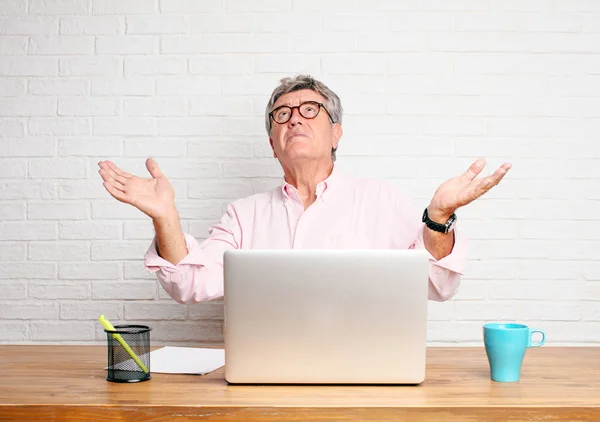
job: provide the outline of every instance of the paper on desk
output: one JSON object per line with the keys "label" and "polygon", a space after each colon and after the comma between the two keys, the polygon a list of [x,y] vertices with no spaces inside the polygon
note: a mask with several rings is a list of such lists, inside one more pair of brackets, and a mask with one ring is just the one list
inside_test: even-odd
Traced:
{"label": "paper on desk", "polygon": [[150,373],[194,374],[202,375],[213,371],[225,365],[225,357],[223,349],[198,348],[165,346],[165,347],[150,352]]}
{"label": "paper on desk", "polygon": [[[225,362],[224,349],[219,349],[180,347],[166,346],[150,352],[150,373],[157,373],[186,374],[194,374],[203,375],[224,366]],[[135,367],[134,359],[132,359],[116,364],[114,367],[125,368]],[[146,355],[144,354],[139,357],[144,360]]]}

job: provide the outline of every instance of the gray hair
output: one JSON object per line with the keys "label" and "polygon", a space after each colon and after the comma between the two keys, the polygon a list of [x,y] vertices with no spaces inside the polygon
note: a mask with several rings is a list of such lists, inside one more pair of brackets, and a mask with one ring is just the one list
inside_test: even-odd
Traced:
{"label": "gray hair", "polygon": [[[272,126],[269,114],[276,101],[283,95],[300,90],[308,89],[318,93],[325,98],[325,106],[333,122],[341,124],[342,120],[343,109],[341,103],[340,98],[323,83],[306,74],[301,74],[294,77],[287,77],[280,80],[280,84],[273,92],[270,99],[267,104],[265,114],[265,126],[269,136]],[[337,148],[332,148],[332,160],[335,161]]]}

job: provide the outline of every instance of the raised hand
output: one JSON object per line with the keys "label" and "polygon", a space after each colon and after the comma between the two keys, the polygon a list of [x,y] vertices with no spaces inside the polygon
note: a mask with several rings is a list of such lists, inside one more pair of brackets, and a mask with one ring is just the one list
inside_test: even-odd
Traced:
{"label": "raised hand", "polygon": [[446,221],[458,208],[468,204],[484,194],[499,183],[512,166],[510,163],[505,163],[500,167],[490,176],[483,178],[476,178],[486,165],[485,159],[480,158],[473,163],[466,172],[461,175],[444,182],[436,191],[429,205],[428,210],[431,219],[442,223]]}
{"label": "raised hand", "polygon": [[153,219],[160,219],[168,216],[175,210],[174,197],[174,191],[170,183],[153,159],[149,158],[146,161],[146,167],[153,178],[147,179],[133,175],[118,168],[115,164],[110,161],[100,161],[98,164],[100,168],[99,173],[104,181],[103,186],[113,197],[122,202],[133,205]]}

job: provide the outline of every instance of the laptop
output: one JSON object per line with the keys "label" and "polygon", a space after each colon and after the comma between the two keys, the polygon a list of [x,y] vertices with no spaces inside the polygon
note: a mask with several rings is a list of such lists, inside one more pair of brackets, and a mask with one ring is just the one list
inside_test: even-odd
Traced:
{"label": "laptop", "polygon": [[422,250],[281,250],[239,249],[226,251],[224,255],[224,307],[225,379],[232,384],[420,384],[425,378],[428,285],[428,254]]}

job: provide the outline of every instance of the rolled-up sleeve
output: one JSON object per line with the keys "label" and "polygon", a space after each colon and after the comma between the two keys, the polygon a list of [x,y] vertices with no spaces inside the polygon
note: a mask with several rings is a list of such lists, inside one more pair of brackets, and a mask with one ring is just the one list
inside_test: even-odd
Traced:
{"label": "rolled-up sleeve", "polygon": [[454,244],[451,253],[438,261],[426,248],[424,242],[424,232],[426,228],[425,224],[421,222],[421,214],[416,210],[406,194],[396,187],[390,195],[389,206],[393,211],[394,220],[399,226],[393,224],[395,236],[394,244],[398,247],[413,249],[422,249],[426,251],[429,257],[428,299],[440,302],[449,300],[457,294],[466,265],[468,250],[467,238],[460,228],[460,223],[455,226],[454,233]]}
{"label": "rolled-up sleeve", "polygon": [[467,260],[468,246],[466,237],[461,232],[459,227],[454,228],[454,245],[450,254],[439,260],[434,258],[425,247],[424,242],[424,234],[425,226],[423,223],[417,233],[417,238],[414,247],[420,249],[424,249],[429,255],[429,277],[428,296],[430,300],[439,301],[445,301],[455,296],[460,285],[461,277],[464,272]]}
{"label": "rolled-up sleeve", "polygon": [[218,223],[209,228],[209,238],[200,243],[191,235],[184,233],[188,254],[175,266],[158,255],[156,245],[156,237],[152,242],[144,257],[145,266],[150,271],[156,274],[157,278],[166,292],[175,300],[180,303],[195,303],[215,299],[223,296],[224,289],[223,274],[223,256],[226,250],[239,248],[242,232],[235,208],[231,204],[225,214]]}

